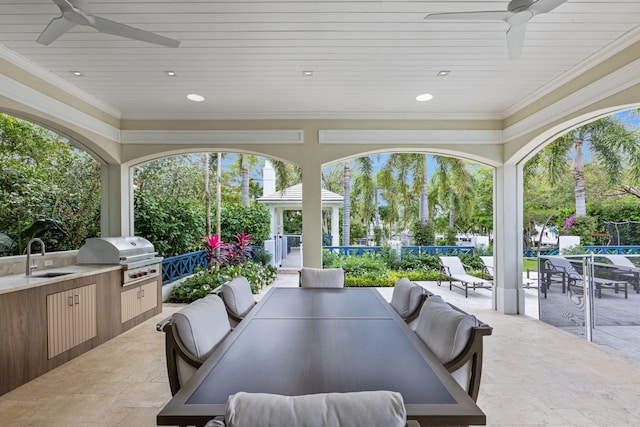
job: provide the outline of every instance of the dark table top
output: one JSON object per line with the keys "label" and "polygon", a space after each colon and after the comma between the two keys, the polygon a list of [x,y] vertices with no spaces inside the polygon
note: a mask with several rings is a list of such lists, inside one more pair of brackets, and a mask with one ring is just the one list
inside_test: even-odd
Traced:
{"label": "dark table top", "polygon": [[482,412],[375,289],[365,288],[327,289],[273,288],[230,335],[219,346],[193,377],[159,413],[157,419],[158,425],[201,424],[218,415],[224,415],[228,396],[239,391],[273,393],[287,395],[374,390],[399,391],[403,396],[409,418],[426,423],[446,425],[484,424],[486,420]]}

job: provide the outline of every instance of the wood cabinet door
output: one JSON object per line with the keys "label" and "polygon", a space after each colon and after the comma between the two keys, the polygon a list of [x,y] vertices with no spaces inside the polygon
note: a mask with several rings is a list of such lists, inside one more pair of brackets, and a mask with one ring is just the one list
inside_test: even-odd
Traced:
{"label": "wood cabinet door", "polygon": [[91,339],[97,335],[96,296],[96,284],[85,286],[73,290],[74,302],[74,346]]}
{"label": "wood cabinet door", "polygon": [[50,359],[97,335],[96,306],[96,285],[94,284],[52,294],[47,296],[48,359]]}
{"label": "wood cabinet door", "polygon": [[132,288],[122,292],[121,295],[121,322],[123,323],[135,317],[139,314],[140,301],[140,296],[141,294],[139,285]]}
{"label": "wood cabinet door", "polygon": [[149,310],[153,309],[157,307],[158,289],[157,283],[156,281],[148,283],[141,286],[142,296],[141,301],[142,305],[141,306],[140,313],[143,313]]}
{"label": "wood cabinet door", "polygon": [[73,324],[74,302],[73,290],[69,290],[49,295],[47,297],[47,315],[48,337],[48,359],[52,358],[60,354],[74,346],[75,337]]}

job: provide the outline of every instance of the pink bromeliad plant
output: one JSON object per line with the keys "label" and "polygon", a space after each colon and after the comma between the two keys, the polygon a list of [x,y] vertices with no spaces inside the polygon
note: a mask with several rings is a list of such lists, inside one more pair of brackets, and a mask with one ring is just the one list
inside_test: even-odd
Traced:
{"label": "pink bromeliad plant", "polygon": [[229,265],[237,266],[249,261],[253,247],[250,243],[253,237],[251,234],[245,234],[244,231],[234,236],[234,241],[230,244],[224,243],[218,235],[204,237],[207,252],[206,256],[209,268],[213,268],[213,266],[222,267]]}
{"label": "pink bromeliad plant", "polygon": [[217,234],[213,236],[204,236],[205,242],[206,252],[207,250],[206,256],[208,268],[213,268],[214,265],[221,266],[226,264],[227,252],[228,251],[227,246],[220,238]]}

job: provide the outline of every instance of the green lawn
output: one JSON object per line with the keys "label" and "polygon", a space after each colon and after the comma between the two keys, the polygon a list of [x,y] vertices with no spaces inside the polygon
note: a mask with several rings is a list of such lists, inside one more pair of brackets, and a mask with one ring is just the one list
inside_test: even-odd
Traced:
{"label": "green lawn", "polygon": [[527,272],[527,269],[537,270],[537,259],[533,258],[523,258],[523,272]]}

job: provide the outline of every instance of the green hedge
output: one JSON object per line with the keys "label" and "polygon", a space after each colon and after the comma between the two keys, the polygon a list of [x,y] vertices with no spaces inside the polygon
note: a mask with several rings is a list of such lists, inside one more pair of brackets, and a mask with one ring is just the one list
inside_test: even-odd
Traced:
{"label": "green hedge", "polygon": [[236,277],[241,276],[246,277],[250,284],[253,294],[258,293],[261,288],[272,283],[277,278],[277,272],[275,267],[253,262],[247,262],[239,266],[226,266],[217,271],[202,270],[173,287],[172,291],[171,302],[184,303],[190,303],[209,294],[218,287]]}

